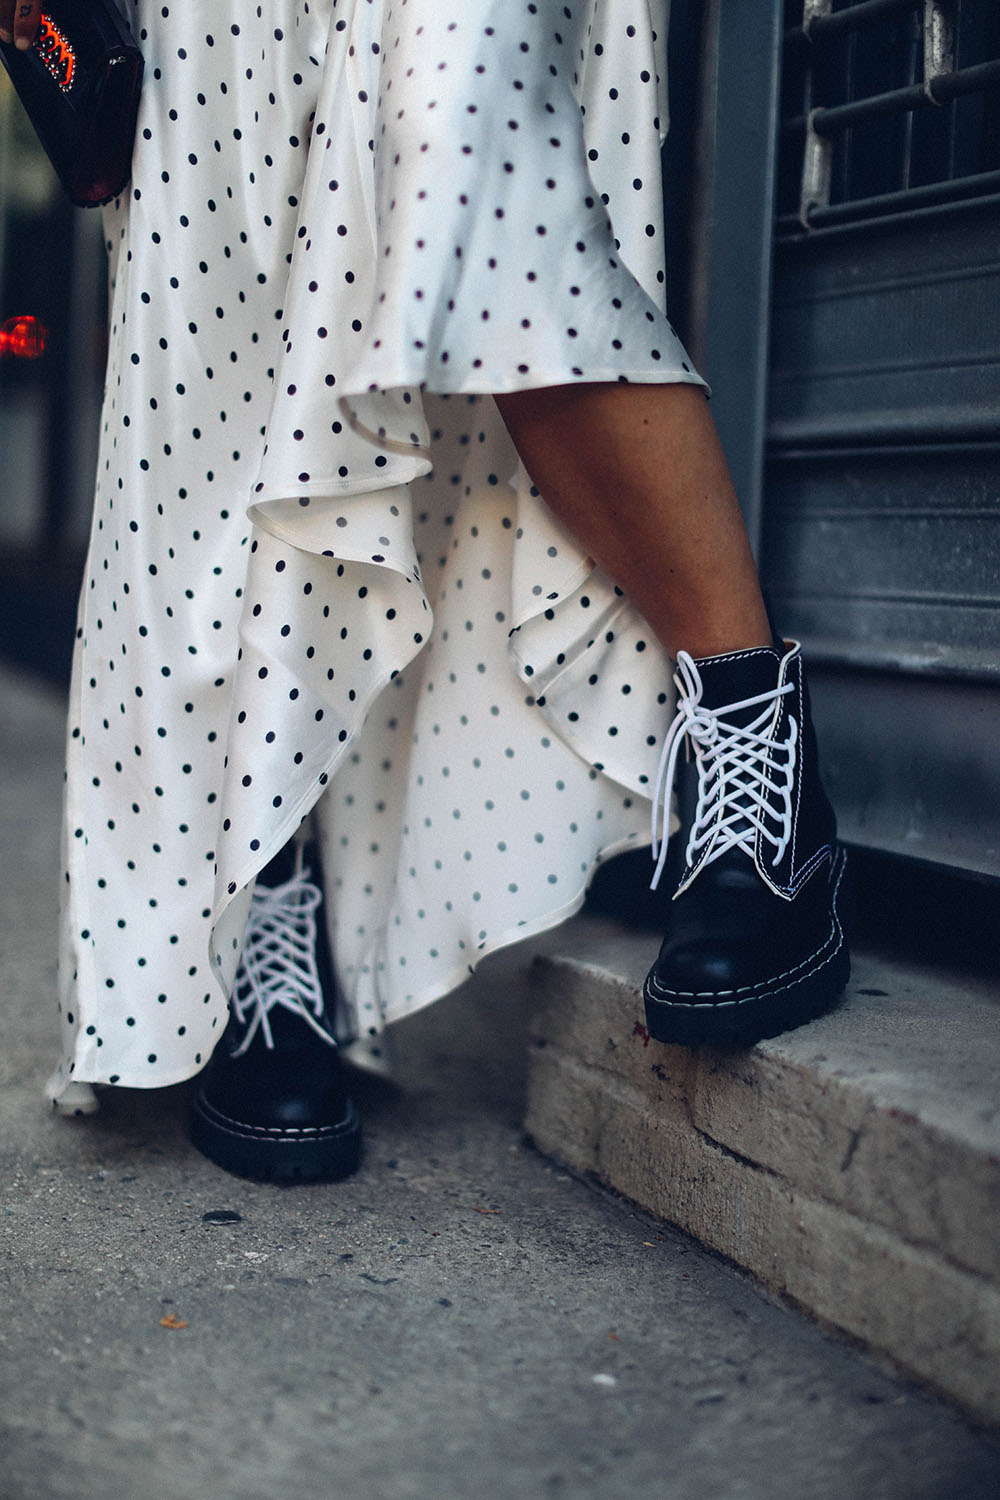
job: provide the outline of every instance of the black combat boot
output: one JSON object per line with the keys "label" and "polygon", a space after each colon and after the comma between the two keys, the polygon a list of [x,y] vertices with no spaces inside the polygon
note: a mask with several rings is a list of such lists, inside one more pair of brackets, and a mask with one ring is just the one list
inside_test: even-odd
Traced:
{"label": "black combat boot", "polygon": [[227,1028],[202,1077],[193,1108],[192,1141],[219,1166],[240,1176],[285,1183],[339,1179],[355,1171],[360,1155],[360,1124],[355,1106],[347,1095],[325,999],[333,987],[323,922],[316,923],[322,892],[309,878],[300,844],[289,844],[264,871],[255,888]]}
{"label": "black combat boot", "polygon": [[[686,736],[697,762],[697,802],[688,837],[685,868],[671,904],[668,931],[643,988],[649,1036],[663,1042],[743,1046],[799,1025],[831,1007],[848,981],[850,966],[845,930],[849,903],[845,853],[837,843],[835,816],[819,780],[816,747],[799,645],[791,642],[695,660],[680,651],[677,663],[678,711],[664,747],[656,803],[668,802],[679,748]],[[654,807],[654,856],[657,852],[659,813]],[[662,851],[654,884],[663,866]]]}

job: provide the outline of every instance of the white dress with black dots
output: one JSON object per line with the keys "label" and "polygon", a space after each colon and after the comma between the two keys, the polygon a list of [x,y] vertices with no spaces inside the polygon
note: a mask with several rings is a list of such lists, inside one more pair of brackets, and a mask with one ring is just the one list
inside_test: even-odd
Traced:
{"label": "white dress with black dots", "polygon": [[132,19],[148,60],[131,192],[105,216],[113,289],[110,355],[91,551],[82,595],[70,714],[61,967],[65,1055],[51,1092],[83,1080],[146,1087],[181,1081],[202,1067],[221,1031],[254,876],[312,811],[320,832],[344,1037],[365,1037],[455,987],[486,952],[555,923],[576,910],[598,859],[648,837],[648,791],[668,715],[668,662],[636,612],[552,517],[527,480],[488,393],[589,380],[700,382],[664,315],[660,186],[661,48],[645,0],[276,0],[264,6],[139,4]]}

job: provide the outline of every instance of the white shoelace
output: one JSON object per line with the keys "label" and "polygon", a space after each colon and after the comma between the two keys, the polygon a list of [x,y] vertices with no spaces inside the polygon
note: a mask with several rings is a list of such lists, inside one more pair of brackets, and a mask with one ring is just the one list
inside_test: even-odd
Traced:
{"label": "white shoelace", "polygon": [[336,1044],[322,1024],[324,997],[316,963],[316,912],[323,898],[318,887],[309,880],[309,870],[301,867],[291,879],[276,887],[255,886],[245,935],[243,952],[232,999],[233,1012],[247,1032],[233,1056],[243,1055],[260,1029],[268,1049],[275,1047],[268,1015],[276,1005],[298,1015],[321,1037],[332,1046]]}
{"label": "white shoelace", "polygon": [[[712,844],[704,863],[711,863],[731,848],[739,847],[753,860],[758,833],[773,846],[772,865],[777,865],[786,849],[792,826],[792,792],[797,755],[798,725],[789,715],[787,738],[777,743],[768,731],[772,725],[777,701],[795,687],[790,681],[767,692],[713,709],[701,704],[703,684],[695,662],[685,651],[679,651],[674,679],[678,690],[677,711],[661,752],[652,806],[652,852],[656,865],[650,888],[657,888],[666,859],[667,841],[660,831],[666,820],[680,746],[686,736],[693,748],[698,766],[698,799],[686,850],[687,866],[693,869],[706,845]],[[729,715],[761,704],[761,713],[743,727],[726,722]]]}

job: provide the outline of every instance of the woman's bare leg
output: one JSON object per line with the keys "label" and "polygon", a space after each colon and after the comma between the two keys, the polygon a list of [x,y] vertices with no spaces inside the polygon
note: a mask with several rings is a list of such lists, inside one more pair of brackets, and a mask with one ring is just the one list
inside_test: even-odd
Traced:
{"label": "woman's bare leg", "polygon": [[671,655],[682,649],[697,657],[771,644],[772,636],[747,535],[705,394],[700,387],[678,384],[647,385],[599,383],[529,390],[496,397],[497,404],[531,478],[562,523],[633,602]]}
{"label": "woman's bare leg", "polygon": [[648,1035],[667,1043],[745,1045],[800,1024],[830,1007],[846,984],[850,963],[842,925],[847,906],[844,853],[837,845],[834,813],[820,785],[798,644],[772,652],[773,641],[745,529],[704,394],[695,386],[600,385],[543,389],[498,397],[498,405],[530,474],[555,514],[629,596],[670,653],[714,658],[678,680],[678,725],[686,735],[697,765],[698,795],[684,873],[671,901],[663,944],[643,987]]}

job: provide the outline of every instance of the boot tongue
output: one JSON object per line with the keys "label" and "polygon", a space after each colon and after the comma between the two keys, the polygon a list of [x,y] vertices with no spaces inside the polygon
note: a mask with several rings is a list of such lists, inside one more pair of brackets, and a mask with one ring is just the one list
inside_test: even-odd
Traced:
{"label": "boot tongue", "polygon": [[[773,691],[777,685],[780,664],[785,654],[785,648],[767,647],[696,660],[703,687],[701,702],[707,708],[716,709]],[[758,703],[725,715],[725,721],[742,728],[761,714],[765,705]]]}

